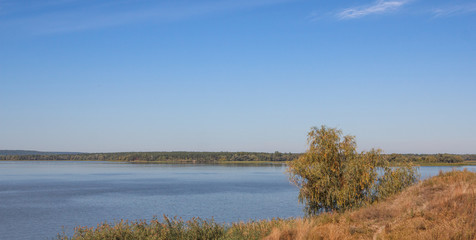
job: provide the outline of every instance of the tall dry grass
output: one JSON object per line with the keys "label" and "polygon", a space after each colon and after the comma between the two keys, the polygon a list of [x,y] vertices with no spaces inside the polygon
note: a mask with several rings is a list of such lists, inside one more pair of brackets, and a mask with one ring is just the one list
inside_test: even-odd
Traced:
{"label": "tall dry grass", "polygon": [[268,235],[273,228],[278,228],[295,220],[293,219],[278,219],[241,222],[234,223],[230,225],[217,223],[213,219],[209,220],[205,220],[198,218],[193,218],[187,221],[181,219],[176,217],[170,218],[164,215],[163,220],[155,218],[150,221],[141,220],[135,221],[120,220],[114,223],[109,223],[105,222],[97,225],[97,227],[92,227],[80,226],[75,229],[73,236],[69,236],[65,233],[59,233],[56,239],[61,240],[213,240],[211,239],[222,240],[261,239]]}
{"label": "tall dry grass", "polygon": [[466,239],[471,240],[476,239],[476,173],[466,171],[454,171],[446,173],[441,173],[437,176],[419,183],[396,195],[385,200],[360,209],[339,214],[325,214],[309,219],[298,219],[293,222],[274,229],[265,239],[270,240],[279,240],[294,239],[298,240],[317,239]]}

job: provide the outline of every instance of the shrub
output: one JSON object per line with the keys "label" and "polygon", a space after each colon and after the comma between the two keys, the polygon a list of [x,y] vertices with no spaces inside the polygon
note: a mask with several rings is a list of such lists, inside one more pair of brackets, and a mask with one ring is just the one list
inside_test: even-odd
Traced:
{"label": "shrub", "polygon": [[[290,175],[290,180],[300,188],[299,201],[304,204],[307,215],[314,215],[323,211],[342,211],[362,205],[390,195],[399,191],[415,182],[418,178],[416,171],[409,163],[401,167],[390,168],[388,162],[382,158],[381,150],[374,150],[358,153],[356,147],[355,136],[343,136],[342,131],[334,128],[328,128],[324,126],[320,128],[313,127],[308,134],[308,141],[309,147],[305,154],[293,161],[288,163],[288,171]],[[382,169],[383,173],[380,177],[377,169]]]}

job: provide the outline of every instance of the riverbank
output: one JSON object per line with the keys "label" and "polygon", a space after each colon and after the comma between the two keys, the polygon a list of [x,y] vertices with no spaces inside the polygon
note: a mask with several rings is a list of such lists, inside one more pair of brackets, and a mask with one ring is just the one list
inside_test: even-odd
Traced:
{"label": "riverbank", "polygon": [[210,220],[193,219],[189,221],[184,221],[180,219],[171,219],[166,217],[162,220],[154,219],[150,221],[123,221],[113,224],[104,223],[95,228],[81,227],[77,228],[73,237],[69,238],[64,235],[59,235],[57,239],[165,239],[266,239],[270,240],[281,239],[474,239],[476,235],[476,183],[476,173],[465,171],[454,171],[441,174],[423,181],[388,199],[359,209],[343,213],[325,214],[310,218],[286,219],[278,219],[236,223],[229,225],[220,224]]}
{"label": "riverbank", "polygon": [[[119,163],[142,164],[201,164],[216,165],[241,165],[239,164],[248,165],[286,165],[287,162],[283,161],[221,161],[203,162],[192,160],[171,160],[153,161],[135,160],[131,161],[121,160],[67,160],[49,160],[45,159],[37,160],[4,160],[0,159],[0,162],[17,161],[21,162],[24,161],[28,161],[49,162],[47,161],[70,162],[82,161],[91,162],[104,162]],[[469,166],[476,166],[476,161],[465,161],[463,162],[456,163],[436,162],[420,162],[412,163],[416,166],[452,166],[456,167]],[[398,166],[400,165],[391,163],[391,166]]]}
{"label": "riverbank", "polygon": [[476,235],[476,174],[468,171],[451,171],[423,181],[384,201],[357,210],[339,214],[326,214],[315,218],[295,220],[291,225],[273,229],[269,236],[265,238],[269,240],[282,239],[474,239]]}
{"label": "riverbank", "polygon": [[435,162],[431,163],[414,163],[414,165],[419,166],[453,166],[457,167],[464,166],[474,166],[476,165],[476,161],[463,161],[465,162],[451,163],[440,162],[434,163]]}
{"label": "riverbank", "polygon": [[[297,159],[303,153],[284,153],[276,152],[272,153],[262,152],[130,152],[96,153],[77,153],[24,151],[18,150],[14,151],[8,150],[0,150],[0,161],[84,161],[106,161],[117,162],[140,163],[179,164],[179,163],[192,164],[239,164],[243,163],[250,164],[264,164],[273,163],[282,164]],[[416,165],[421,166],[453,166],[476,165],[476,154],[383,154],[382,157],[391,163],[396,165],[403,162],[412,162]]]}

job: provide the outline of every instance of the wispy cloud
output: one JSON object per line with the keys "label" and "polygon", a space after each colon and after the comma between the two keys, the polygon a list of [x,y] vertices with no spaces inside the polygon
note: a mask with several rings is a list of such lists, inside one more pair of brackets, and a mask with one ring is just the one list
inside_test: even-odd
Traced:
{"label": "wispy cloud", "polygon": [[408,0],[401,0],[389,1],[379,0],[374,3],[375,4],[369,5],[356,7],[352,8],[348,8],[344,10],[339,12],[336,16],[340,19],[352,19],[364,17],[368,15],[375,14],[383,14],[389,12],[394,11],[398,9],[409,2]]}
{"label": "wispy cloud", "polygon": [[[41,13],[31,14],[26,17],[6,19],[0,22],[0,27],[11,27],[42,34],[47,33],[66,32],[83,31],[117,26],[142,22],[154,23],[161,22],[181,20],[199,16],[214,14],[231,11],[261,7],[293,1],[295,0],[217,0],[202,2],[192,2],[174,1],[170,2],[138,1],[143,4],[135,4],[136,1],[123,0],[115,2],[102,3],[89,2],[76,8],[72,6],[68,9],[62,9],[62,11],[50,11],[42,9]],[[75,0],[51,0],[48,4],[62,4],[65,8],[70,3],[75,3]]]}
{"label": "wispy cloud", "polygon": [[459,5],[433,9],[432,13],[433,13],[435,17],[445,17],[457,15],[467,14],[472,13],[476,13],[476,4],[472,3],[474,4]]}
{"label": "wispy cloud", "polygon": [[311,22],[315,22],[318,21],[323,18],[323,15],[317,12],[318,11],[314,11],[309,15],[307,17]]}

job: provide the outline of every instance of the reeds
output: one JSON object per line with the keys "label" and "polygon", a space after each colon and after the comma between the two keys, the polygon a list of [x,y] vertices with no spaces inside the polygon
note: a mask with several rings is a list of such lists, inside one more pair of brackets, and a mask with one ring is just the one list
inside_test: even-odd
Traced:
{"label": "reeds", "polygon": [[99,224],[96,228],[80,226],[75,228],[73,236],[69,237],[64,233],[58,235],[57,240],[130,240],[134,239],[147,240],[205,240],[209,239],[213,240],[224,239],[261,239],[269,234],[273,228],[279,227],[284,224],[293,221],[293,219],[278,219],[243,222],[233,223],[229,225],[217,223],[212,219],[208,220],[204,220],[200,218],[193,218],[187,221],[181,219],[176,217],[170,218],[164,215],[163,220],[159,220],[155,217],[150,221],[141,220],[133,221],[122,220],[111,224],[106,222]]}

